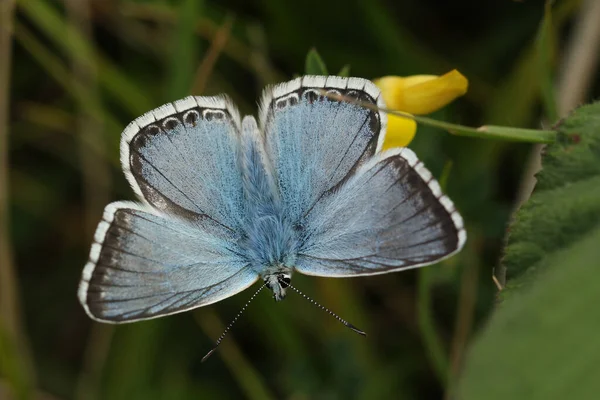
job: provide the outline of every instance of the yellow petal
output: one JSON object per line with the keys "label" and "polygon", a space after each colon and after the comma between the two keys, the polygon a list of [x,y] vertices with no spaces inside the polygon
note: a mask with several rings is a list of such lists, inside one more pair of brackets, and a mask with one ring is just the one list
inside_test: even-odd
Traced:
{"label": "yellow petal", "polygon": [[411,142],[415,135],[417,127],[416,122],[409,118],[405,118],[394,115],[388,114],[388,122],[386,136],[381,150],[386,150],[390,148],[399,147],[406,147]]}
{"label": "yellow petal", "polygon": [[429,75],[418,75],[406,77],[388,76],[374,81],[381,90],[385,101],[388,108],[415,114],[427,114],[437,110],[443,107],[458,97],[466,93],[468,86],[468,80],[461,74],[456,69],[441,76]]}

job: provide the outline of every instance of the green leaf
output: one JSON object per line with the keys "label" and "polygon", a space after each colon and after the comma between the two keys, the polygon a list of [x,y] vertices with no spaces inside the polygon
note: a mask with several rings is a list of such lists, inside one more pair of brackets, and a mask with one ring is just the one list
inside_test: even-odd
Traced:
{"label": "green leaf", "polygon": [[536,262],[553,250],[567,246],[592,229],[600,222],[600,102],[577,109],[569,118],[563,120],[558,129],[557,141],[546,148],[543,160],[543,169],[537,176],[538,183],[529,201],[516,213],[515,220],[510,229],[503,264],[510,279],[514,280]]}
{"label": "green leaf", "polygon": [[600,363],[600,342],[594,337],[600,328],[600,319],[597,315],[597,306],[600,302],[600,292],[596,277],[600,255],[600,226],[568,247],[553,253],[552,257],[539,264],[539,269],[544,271],[532,285],[531,290],[521,291],[505,301],[490,322],[485,331],[471,349],[458,398],[463,399],[514,399],[593,399],[600,393],[600,381],[597,376],[597,367]]}
{"label": "green leaf", "polygon": [[543,170],[537,175],[538,183],[529,201],[522,206],[511,225],[503,264],[507,271],[508,283],[502,294],[503,301],[470,351],[460,384],[458,399],[536,399],[559,398],[595,398],[600,390],[600,386],[595,367],[600,364],[600,343],[592,337],[600,328],[600,320],[597,316],[597,305],[600,301],[600,292],[595,276],[600,258],[600,102],[578,109],[558,127],[557,141],[547,146],[543,160]]}
{"label": "green leaf", "polygon": [[306,58],[305,65],[305,75],[328,75],[327,67],[315,48],[312,48],[308,53]]}
{"label": "green leaf", "polygon": [[168,61],[169,78],[168,91],[168,99],[174,100],[188,95],[193,82],[194,72],[198,63],[198,50],[199,42],[195,30],[200,11],[203,5],[202,2],[195,0],[184,0],[179,9],[179,14],[178,23],[173,30],[173,48]]}

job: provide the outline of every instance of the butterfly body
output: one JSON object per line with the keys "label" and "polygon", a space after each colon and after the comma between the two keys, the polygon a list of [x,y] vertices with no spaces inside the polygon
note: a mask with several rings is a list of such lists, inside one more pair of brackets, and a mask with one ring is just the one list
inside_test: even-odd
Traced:
{"label": "butterfly body", "polygon": [[260,134],[256,121],[253,116],[246,116],[242,122],[242,147],[244,154],[240,167],[242,173],[245,201],[245,212],[240,229],[244,234],[239,243],[246,259],[253,269],[274,293],[274,298],[279,301],[285,297],[285,289],[282,285],[283,279],[289,282],[296,260],[296,255],[300,245],[301,233],[296,224],[287,217],[273,178],[268,172],[267,161],[257,139]]}
{"label": "butterfly body", "polygon": [[241,119],[235,106],[225,97],[189,97],[166,105],[137,118],[124,130],[121,141],[121,161],[125,175],[141,202],[117,202],[108,205],[96,231],[88,262],[84,268],[78,294],[86,313],[98,321],[116,323],[154,318],[210,304],[238,293],[261,279],[279,301],[284,298],[293,273],[327,277],[347,277],[380,274],[428,265],[457,253],[467,239],[462,219],[431,174],[409,149],[401,148],[380,152],[386,132],[386,114],[323,96],[322,90],[383,107],[379,90],[367,79],[307,76],[266,89],[261,104],[258,121],[250,116]]}

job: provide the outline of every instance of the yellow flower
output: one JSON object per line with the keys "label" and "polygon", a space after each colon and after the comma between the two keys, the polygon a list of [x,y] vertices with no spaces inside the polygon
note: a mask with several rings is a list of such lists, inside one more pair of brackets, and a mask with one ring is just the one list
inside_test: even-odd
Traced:
{"label": "yellow flower", "polygon": [[[441,76],[429,75],[417,75],[406,77],[386,76],[373,81],[381,90],[387,108],[412,114],[428,114],[443,107],[458,97],[466,93],[468,86],[468,81],[458,70],[453,70]],[[407,146],[412,140],[416,132],[416,124],[414,120],[393,115],[388,115],[388,127],[383,149]]]}

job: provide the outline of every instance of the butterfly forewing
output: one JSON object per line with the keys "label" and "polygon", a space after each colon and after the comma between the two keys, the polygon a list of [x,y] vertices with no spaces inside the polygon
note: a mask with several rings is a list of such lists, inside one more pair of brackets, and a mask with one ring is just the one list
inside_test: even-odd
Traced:
{"label": "butterfly forewing", "polygon": [[394,149],[377,155],[336,192],[323,197],[304,220],[307,227],[306,239],[300,252],[296,268],[300,272],[311,275],[339,277],[376,274],[417,267],[437,262],[457,252],[464,244],[466,237],[462,219],[449,198],[442,194],[438,184],[410,149]]}
{"label": "butterfly forewing", "polygon": [[297,221],[312,207],[325,192],[332,190],[351,175],[355,169],[373,155],[384,139],[378,134],[385,128],[387,120],[385,114],[352,104],[331,99],[323,95],[322,91],[346,96],[376,105],[384,105],[379,98],[380,93],[373,83],[364,79],[331,77],[306,76],[266,90],[261,103],[261,122],[267,154],[270,161],[287,218]]}
{"label": "butterfly forewing", "polygon": [[207,216],[234,230],[239,224],[243,214],[242,179],[238,163],[240,120],[236,108],[224,97],[189,97],[172,104],[168,104],[146,114],[132,122],[124,131],[121,143],[121,161],[127,178],[138,195],[157,209],[189,219],[202,215]]}

